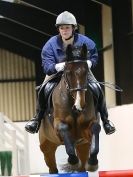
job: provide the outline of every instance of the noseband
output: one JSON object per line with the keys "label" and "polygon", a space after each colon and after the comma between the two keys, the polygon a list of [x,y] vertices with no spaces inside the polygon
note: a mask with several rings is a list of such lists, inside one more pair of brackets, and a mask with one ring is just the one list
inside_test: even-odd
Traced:
{"label": "noseband", "polygon": [[[63,74],[66,85],[67,90],[71,91],[69,92],[76,91],[87,91],[87,82],[86,85],[82,87],[82,86],[72,88],[69,83],[69,81],[67,77],[66,71],[68,70],[66,68],[64,71],[64,74]],[[76,63],[87,63],[87,61],[86,60],[82,60],[78,59],[80,60],[75,60],[67,62],[67,64]]]}

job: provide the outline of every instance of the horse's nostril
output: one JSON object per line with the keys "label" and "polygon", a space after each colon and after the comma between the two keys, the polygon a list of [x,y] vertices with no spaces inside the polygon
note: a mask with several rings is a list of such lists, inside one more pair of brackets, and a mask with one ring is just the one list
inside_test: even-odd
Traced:
{"label": "horse's nostril", "polygon": [[75,111],[76,109],[75,105],[73,105],[72,110]]}
{"label": "horse's nostril", "polygon": [[72,110],[77,113],[78,113],[82,112],[82,108],[77,106],[78,105],[73,105]]}

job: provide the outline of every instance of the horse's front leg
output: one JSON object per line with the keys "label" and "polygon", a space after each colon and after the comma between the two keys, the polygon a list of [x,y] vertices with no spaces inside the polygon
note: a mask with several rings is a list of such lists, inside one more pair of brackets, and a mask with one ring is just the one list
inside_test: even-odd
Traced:
{"label": "horse's front leg", "polygon": [[64,142],[64,144],[66,149],[66,153],[67,153],[69,157],[68,158],[68,162],[72,165],[77,164],[79,161],[77,156],[76,156],[74,144],[73,140],[70,134],[69,127],[66,123],[63,123],[61,122],[58,127],[58,130]]}
{"label": "horse's front leg", "polygon": [[96,171],[98,168],[98,161],[97,156],[99,152],[99,135],[101,128],[99,124],[100,123],[94,123],[92,126],[91,130],[92,132],[92,139],[90,151],[90,156],[88,162],[88,166],[87,170],[92,171]]}

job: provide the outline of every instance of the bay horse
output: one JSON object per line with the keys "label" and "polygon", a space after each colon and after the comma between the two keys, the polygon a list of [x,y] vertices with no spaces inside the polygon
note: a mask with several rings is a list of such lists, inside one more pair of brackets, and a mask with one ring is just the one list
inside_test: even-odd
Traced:
{"label": "bay horse", "polygon": [[66,55],[65,68],[62,75],[61,79],[58,84],[55,88],[52,95],[52,105],[53,103],[52,111],[53,121],[51,122],[46,114],[45,117],[42,121],[39,133],[40,148],[44,155],[45,162],[49,169],[49,173],[58,173],[58,169],[57,169],[55,153],[58,146],[63,145],[65,146],[66,153],[68,154],[68,163],[72,165],[78,164],[80,161],[80,166],[77,171],[81,172],[86,171],[96,171],[98,168],[98,162],[97,155],[99,151],[99,136],[100,128],[97,111],[94,101],[93,93],[91,91],[88,86],[88,76],[89,70],[87,63],[87,48],[84,43],[81,47],[75,47],[69,44],[66,50]]}

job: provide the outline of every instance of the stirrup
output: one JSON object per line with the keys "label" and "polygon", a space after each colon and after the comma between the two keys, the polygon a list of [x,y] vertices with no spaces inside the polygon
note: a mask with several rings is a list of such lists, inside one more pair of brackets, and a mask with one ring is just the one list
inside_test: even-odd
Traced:
{"label": "stirrup", "polygon": [[38,133],[39,128],[38,130],[36,129],[35,131],[31,131],[25,127],[25,130],[28,132],[32,134],[37,133]]}
{"label": "stirrup", "polygon": [[111,135],[112,134],[117,130],[114,128],[115,129],[110,132],[106,132],[107,135]]}

